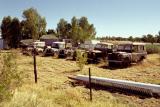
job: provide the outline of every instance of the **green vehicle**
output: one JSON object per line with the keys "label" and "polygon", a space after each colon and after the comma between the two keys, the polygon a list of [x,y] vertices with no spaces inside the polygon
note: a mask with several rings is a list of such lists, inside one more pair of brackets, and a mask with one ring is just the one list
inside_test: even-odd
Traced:
{"label": "green vehicle", "polygon": [[137,63],[143,61],[143,59],[145,59],[147,55],[146,49],[145,47],[145,43],[142,43],[133,42],[129,43],[122,43],[117,46],[117,51],[113,52],[108,54],[108,60],[109,66],[113,66],[120,65],[122,67],[126,67],[130,65],[132,64],[130,63]]}

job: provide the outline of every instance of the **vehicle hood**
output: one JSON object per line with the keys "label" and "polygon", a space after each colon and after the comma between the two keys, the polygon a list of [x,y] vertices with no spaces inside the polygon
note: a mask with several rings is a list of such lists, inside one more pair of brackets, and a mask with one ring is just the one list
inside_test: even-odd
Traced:
{"label": "vehicle hood", "polygon": [[131,53],[124,52],[120,51],[116,52],[113,53],[118,54],[121,55],[119,54],[124,55],[130,55]]}

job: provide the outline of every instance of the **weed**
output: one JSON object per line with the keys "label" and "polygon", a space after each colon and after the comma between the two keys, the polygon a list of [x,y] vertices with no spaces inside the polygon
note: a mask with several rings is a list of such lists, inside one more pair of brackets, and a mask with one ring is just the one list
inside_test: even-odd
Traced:
{"label": "weed", "polygon": [[82,52],[79,50],[76,51],[77,57],[76,58],[76,62],[80,70],[81,71],[82,71],[84,66],[87,62],[87,54],[83,52]]}

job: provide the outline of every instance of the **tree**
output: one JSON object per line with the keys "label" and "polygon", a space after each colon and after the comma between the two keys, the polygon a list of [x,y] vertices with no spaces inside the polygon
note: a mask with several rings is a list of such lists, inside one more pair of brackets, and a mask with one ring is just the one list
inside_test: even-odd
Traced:
{"label": "tree", "polygon": [[78,23],[78,19],[75,17],[74,16],[71,20],[71,28],[72,26],[71,33],[71,38],[75,41],[75,45],[79,45],[77,44],[79,41],[78,30],[79,26]]}
{"label": "tree", "polygon": [[71,26],[72,30],[71,28],[71,34],[70,32],[72,39],[73,39],[75,43],[81,42],[85,42],[83,41],[90,39],[95,38],[96,33],[95,30],[94,26],[93,24],[89,24],[88,19],[86,17],[82,17],[79,19],[78,19],[75,17],[74,16],[71,20]]}
{"label": "tree", "polygon": [[47,34],[56,34],[56,33],[54,29],[48,29]]}
{"label": "tree", "polygon": [[16,48],[19,47],[19,41],[21,40],[21,36],[20,31],[21,33],[21,27],[20,22],[18,18],[13,18],[13,19],[9,16],[5,17],[4,17],[2,21],[1,29],[2,31],[2,37],[5,41],[5,42],[8,46],[8,47],[12,48]]}
{"label": "tree", "polygon": [[45,17],[42,17],[39,23],[39,32],[38,30],[39,34],[39,38],[40,37],[45,34],[46,34],[46,25],[47,25]]}
{"label": "tree", "polygon": [[8,46],[11,42],[11,35],[12,37],[11,33],[10,28],[12,20],[10,16],[6,16],[8,17],[4,17],[2,21],[1,28],[2,33],[2,37],[5,41]]}
{"label": "tree", "polygon": [[129,36],[128,40],[130,41],[134,41],[134,38],[131,36]]}
{"label": "tree", "polygon": [[41,35],[42,36],[44,33],[45,35],[46,26],[46,22],[45,18],[40,16],[36,9],[32,8],[30,8],[28,9],[23,11],[23,16],[25,19],[23,23],[25,23],[23,27],[23,31],[25,31],[25,33],[28,33],[24,35],[30,35],[28,36],[32,35],[30,36],[34,39],[39,39]]}
{"label": "tree", "polygon": [[146,42],[154,43],[155,41],[153,35],[149,34],[147,35],[147,39],[148,41]]}
{"label": "tree", "polygon": [[26,23],[27,22],[23,20],[22,22],[21,20],[21,31],[22,39],[32,39],[32,36],[30,31],[31,31],[28,27],[27,29]]}
{"label": "tree", "polygon": [[68,39],[72,37],[70,35],[71,27],[70,23],[69,23],[65,20],[63,18],[61,19],[60,19],[59,23],[57,25],[57,33],[59,37],[59,38],[64,39]]}
{"label": "tree", "polygon": [[156,35],[157,41],[157,43],[160,43],[160,32],[159,30],[157,37]]}
{"label": "tree", "polygon": [[141,39],[143,42],[148,42],[147,37],[146,35],[143,35]]}
{"label": "tree", "polygon": [[18,18],[13,18],[13,19],[10,26],[11,36],[11,41],[10,45],[12,48],[16,48],[19,47],[19,44],[22,37],[21,36],[21,26],[20,22]]}
{"label": "tree", "polygon": [[80,39],[82,40],[80,41],[83,41],[87,39],[90,39],[95,38],[96,33],[95,30],[94,25],[93,24],[89,24],[88,19],[85,17],[81,17],[79,20],[79,26],[80,26],[82,30],[82,34]]}

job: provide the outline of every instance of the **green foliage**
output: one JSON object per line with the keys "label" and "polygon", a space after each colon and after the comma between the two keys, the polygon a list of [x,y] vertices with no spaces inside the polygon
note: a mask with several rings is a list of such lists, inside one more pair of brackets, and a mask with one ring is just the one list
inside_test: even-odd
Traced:
{"label": "green foliage", "polygon": [[[23,22],[23,28],[22,33],[25,33],[22,35],[30,35],[31,38],[35,39],[39,39],[41,35],[42,37],[43,33],[44,35],[46,31],[46,22],[45,18],[40,16],[36,9],[32,8],[30,8],[28,9],[23,11],[23,16],[25,19]],[[28,34],[25,34],[26,33]]]}
{"label": "green foliage", "polygon": [[74,16],[71,20],[71,23],[69,23],[63,19],[60,19],[59,23],[57,25],[57,33],[60,38],[62,39],[66,38],[64,39],[73,39],[74,43],[83,42],[88,39],[94,38],[96,34],[96,32],[94,26],[94,25],[89,23],[87,18],[86,17],[82,17],[79,19],[78,19],[75,17]]}
{"label": "green foliage", "polygon": [[160,46],[159,45],[155,45],[151,44],[152,45],[146,45],[146,50],[148,54],[160,53]]}
{"label": "green foliage", "polygon": [[9,16],[8,16],[3,18],[1,28],[2,32],[2,36],[6,43],[10,48],[15,48],[19,47],[19,43],[21,36],[20,38],[21,33],[20,35],[21,29],[20,20],[19,22],[18,18],[13,18],[13,19]]}
{"label": "green foliage", "polygon": [[152,35],[150,34],[144,35],[141,37],[137,37],[129,36],[128,38],[120,37],[109,36],[101,37],[97,37],[97,39],[102,40],[111,40],[124,41],[133,41],[142,42],[155,43],[160,43],[160,32],[156,35]]}
{"label": "green foliage", "polygon": [[95,38],[96,32],[94,26],[94,25],[89,23],[87,18],[86,17],[82,17],[79,19],[78,19],[75,17],[73,17],[71,21],[72,30],[71,33],[71,37],[72,37],[74,41],[79,42],[84,42],[86,40],[90,39]]}
{"label": "green foliage", "polygon": [[59,38],[64,39],[70,38],[69,31],[70,33],[71,28],[70,24],[64,19],[62,19],[64,18],[60,19],[59,23],[57,25],[57,33],[59,37]]}
{"label": "green foliage", "polygon": [[10,27],[11,31],[10,29],[12,37],[11,40],[11,44],[10,42],[11,47],[15,48],[19,47],[20,42],[21,38],[21,27],[20,22],[18,18],[13,18],[11,25],[11,29]]}
{"label": "green foliage", "polygon": [[87,54],[79,50],[76,50],[76,62],[80,70],[81,71],[82,71],[84,66],[87,62]]}
{"label": "green foliage", "polygon": [[11,91],[12,91],[11,88],[12,90],[15,86],[19,85],[21,79],[19,74],[20,74],[17,70],[17,64],[15,58],[16,60],[16,54],[12,53],[4,53],[0,54],[0,60],[1,58],[0,63],[1,63],[0,70],[0,101],[5,100],[3,99],[8,99],[11,95],[12,94]]}

